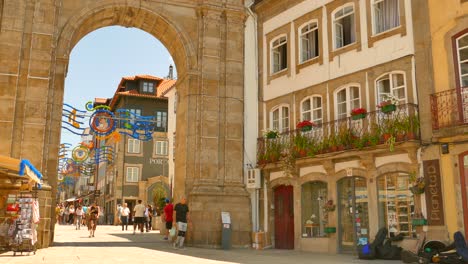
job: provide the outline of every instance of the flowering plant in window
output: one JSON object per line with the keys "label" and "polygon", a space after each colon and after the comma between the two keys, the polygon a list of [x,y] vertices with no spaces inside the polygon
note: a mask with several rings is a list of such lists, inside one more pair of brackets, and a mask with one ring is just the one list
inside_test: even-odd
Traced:
{"label": "flowering plant in window", "polygon": [[323,211],[326,212],[333,212],[335,210],[336,206],[333,201],[334,200],[328,200],[327,203],[325,203],[322,207]]}
{"label": "flowering plant in window", "polygon": [[382,112],[387,113],[391,112],[396,110],[396,105],[397,105],[399,101],[397,97],[391,94],[387,94],[383,96],[383,100],[376,106],[381,109]]}
{"label": "flowering plant in window", "polygon": [[426,184],[424,177],[418,177],[416,176],[416,172],[411,172],[409,175],[409,182],[412,186],[411,185],[410,189],[413,194],[420,194],[424,193]]}
{"label": "flowering plant in window", "polygon": [[365,118],[367,114],[367,110],[364,108],[354,108],[353,110],[352,108],[351,115],[353,120],[361,119]]}
{"label": "flowering plant in window", "polygon": [[312,127],[316,126],[316,124],[310,121],[306,120],[303,120],[305,121],[299,122],[296,126],[296,128],[301,130],[304,131],[309,131],[313,128]]}
{"label": "flowering plant in window", "polygon": [[264,137],[268,139],[273,139],[278,137],[279,136],[279,132],[275,129],[271,130],[269,130],[264,133]]}

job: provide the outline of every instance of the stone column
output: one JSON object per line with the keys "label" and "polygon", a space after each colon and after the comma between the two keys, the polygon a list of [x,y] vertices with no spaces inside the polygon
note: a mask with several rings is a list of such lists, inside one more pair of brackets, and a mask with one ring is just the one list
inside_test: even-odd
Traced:
{"label": "stone column", "polygon": [[[226,11],[221,8],[204,6],[199,9],[199,20],[200,40],[199,53],[201,73],[200,79],[199,94],[192,91],[189,99],[197,102],[197,112],[188,112],[189,120],[196,119],[200,120],[196,129],[196,136],[187,140],[195,140],[195,148],[198,153],[194,160],[195,173],[187,171],[186,180],[193,174],[193,187],[189,189],[189,204],[194,225],[189,228],[189,239],[193,244],[216,246],[220,244],[222,227],[221,218],[221,211],[230,212],[232,224],[232,245],[245,246],[250,244],[250,233],[251,229],[249,197],[243,184],[243,51],[241,47],[243,42],[243,11]],[[193,167],[190,163],[186,167]]]}

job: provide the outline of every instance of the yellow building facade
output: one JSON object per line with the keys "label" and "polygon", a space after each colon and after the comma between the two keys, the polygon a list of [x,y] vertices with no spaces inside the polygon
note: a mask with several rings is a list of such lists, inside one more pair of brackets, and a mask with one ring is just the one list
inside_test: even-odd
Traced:
{"label": "yellow building facade", "polygon": [[[438,160],[440,167],[441,187],[443,200],[444,218],[438,228],[440,232],[432,233],[440,239],[451,239],[455,231],[463,231],[466,237],[468,233],[468,204],[467,200],[468,186],[468,41],[468,0],[448,0],[444,1],[428,0],[430,34],[431,38],[432,80],[433,86],[426,89],[419,89],[421,99],[430,97],[431,105],[425,105],[426,109],[421,109],[422,113],[430,113],[431,125],[422,136],[423,141],[422,160]],[[430,197],[426,195],[427,208],[430,212]],[[431,215],[426,216],[430,219]]]}

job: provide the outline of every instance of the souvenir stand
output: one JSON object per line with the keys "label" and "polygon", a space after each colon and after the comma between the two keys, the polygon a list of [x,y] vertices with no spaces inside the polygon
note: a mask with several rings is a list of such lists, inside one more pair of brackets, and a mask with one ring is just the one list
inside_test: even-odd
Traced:
{"label": "souvenir stand", "polygon": [[36,229],[39,222],[39,204],[37,195],[37,191],[41,186],[42,174],[34,168],[28,160],[21,160],[0,156],[0,251],[13,251],[13,254],[27,252],[36,252],[37,233]]}

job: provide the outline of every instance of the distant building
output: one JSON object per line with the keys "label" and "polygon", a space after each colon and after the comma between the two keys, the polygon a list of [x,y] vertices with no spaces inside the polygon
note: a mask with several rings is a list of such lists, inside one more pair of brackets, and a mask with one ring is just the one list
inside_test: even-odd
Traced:
{"label": "distant building", "polygon": [[[125,109],[136,115],[128,115],[126,119],[117,120],[120,124],[118,129],[121,136],[117,142],[112,138],[107,139],[104,144],[113,148],[115,155],[114,163],[106,168],[105,172],[99,172],[106,176],[98,184],[101,194],[106,199],[100,205],[104,205],[108,223],[112,223],[114,218],[116,205],[126,202],[132,209],[138,199],[142,199],[145,204],[157,205],[158,200],[168,196],[170,192],[168,153],[168,99],[162,95],[175,85],[176,80],[164,79],[149,75],[137,75],[135,76],[122,78],[114,95],[109,102],[110,110],[114,112],[119,109]],[[146,141],[130,136],[134,133],[124,123],[129,122],[135,122],[139,116],[154,116],[154,130],[151,140]]]}

